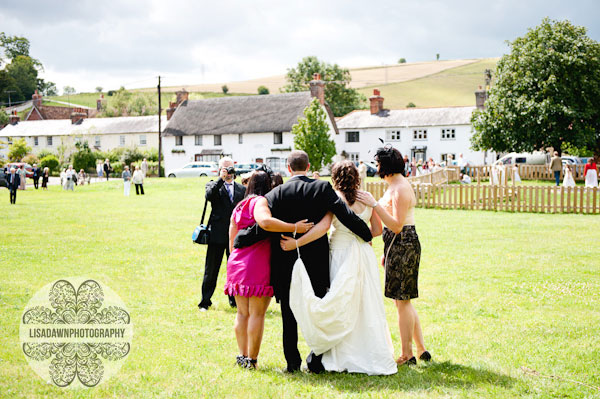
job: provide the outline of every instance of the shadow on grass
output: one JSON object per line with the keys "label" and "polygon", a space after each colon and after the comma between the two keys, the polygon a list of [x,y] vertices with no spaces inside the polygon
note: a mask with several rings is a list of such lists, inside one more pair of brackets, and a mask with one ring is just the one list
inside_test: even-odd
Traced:
{"label": "shadow on grass", "polygon": [[[461,365],[447,361],[445,362],[432,362],[427,365],[415,367],[400,366],[397,374],[390,376],[370,376],[363,374],[339,373],[326,373],[315,375],[306,372],[284,375],[288,379],[313,385],[317,384],[329,386],[341,391],[349,391],[356,392],[390,390],[397,391],[407,391],[428,390],[439,386],[448,388],[465,389],[481,388],[488,386],[510,388],[516,382],[515,378],[484,369]],[[260,369],[262,373],[281,377],[281,373],[272,369]]]}

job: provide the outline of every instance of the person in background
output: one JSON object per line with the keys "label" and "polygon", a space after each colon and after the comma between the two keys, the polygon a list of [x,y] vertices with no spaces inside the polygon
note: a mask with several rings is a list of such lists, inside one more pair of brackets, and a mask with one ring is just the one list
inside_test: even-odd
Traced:
{"label": "person in background", "polygon": [[471,184],[472,181],[469,175],[461,173],[460,176],[460,183],[463,184]]}
{"label": "person in background", "polygon": [[410,172],[409,176],[412,177],[416,176],[417,174],[417,165],[416,158],[413,157],[411,162],[410,165]]}
{"label": "person in background", "polygon": [[457,166],[459,166],[460,170],[460,172],[464,174],[468,174],[469,172],[469,164],[464,158],[463,153],[460,153],[457,160]]}
{"label": "person in background", "polygon": [[65,178],[66,182],[65,185],[65,189],[68,190],[74,191],[74,185],[76,177],[76,171],[74,170],[72,165],[69,165],[69,166],[65,173]]}
{"label": "person in background", "polygon": [[[229,229],[230,219],[234,208],[244,197],[246,190],[244,186],[234,181],[235,177],[234,162],[230,157],[224,157],[219,160],[219,178],[215,181],[211,181],[206,184],[205,199],[211,203],[211,212],[208,223],[211,228],[211,232],[206,254],[203,280],[202,285],[202,298],[198,306],[201,312],[207,311],[212,304],[211,298],[216,287],[219,272],[224,252],[229,259]],[[232,308],[236,306],[235,297],[229,296],[229,303]]]}
{"label": "person in background", "polygon": [[597,164],[595,163],[593,158],[589,158],[584,168],[585,188],[593,188],[598,187],[598,177]]}
{"label": "person in background", "polygon": [[140,169],[140,168],[136,166],[133,175],[132,180],[135,186],[136,190],[136,195],[144,195],[143,182],[144,178],[144,174]]}
{"label": "person in background", "polygon": [[141,173],[143,174],[143,178],[146,178],[148,171],[148,163],[146,158],[144,158],[141,164]]}
{"label": "person in background", "polygon": [[273,188],[283,184],[284,182],[281,173],[274,173],[272,177],[272,182]]}
{"label": "person in background", "polygon": [[78,185],[79,185],[83,186],[85,183],[86,175],[84,171],[84,169],[80,169],[80,170],[78,174],[77,179]]}
{"label": "person in background", "polygon": [[66,168],[62,168],[64,169],[60,172],[60,183],[63,190],[66,190],[67,187],[66,182]]}
{"label": "person in background", "polygon": [[109,174],[113,171],[113,169],[110,164],[110,160],[107,158],[104,163],[103,167],[104,173],[106,175],[106,179],[108,182],[109,178]]}
{"label": "person in background", "polygon": [[362,190],[366,190],[366,189],[367,167],[361,159],[359,162],[358,168],[358,172],[360,180],[360,189]]}
{"label": "person in background", "polygon": [[20,184],[19,189],[21,190],[25,190],[26,188],[26,175],[27,173],[24,165],[21,165],[17,171],[18,175],[19,173],[20,180]]}
{"label": "person in background", "polygon": [[128,166],[125,166],[123,172],[122,171],[122,176],[124,183],[124,196],[129,196],[130,192],[131,181],[131,177],[132,177]]}
{"label": "person in background", "polygon": [[410,164],[409,160],[408,155],[404,155],[403,159],[404,163],[406,166],[405,171],[404,169],[403,175],[406,177],[408,177],[410,173],[409,164]]}
{"label": "person in background", "polygon": [[47,186],[49,179],[49,169],[50,168],[46,167],[43,169],[42,176],[42,189],[46,190],[48,189]]}
{"label": "person in background", "polygon": [[563,187],[574,187],[576,186],[571,169],[569,164],[565,164],[564,166],[564,170]]}
{"label": "person in background", "polygon": [[16,201],[17,190],[20,184],[20,177],[18,173],[16,173],[16,169],[14,167],[10,167],[10,172],[6,177],[10,194],[9,193],[10,203],[15,205]]}
{"label": "person in background", "polygon": [[557,151],[554,151],[553,156],[549,165],[549,169],[554,175],[556,186],[560,186],[560,176],[562,168],[562,161]]}
{"label": "person in background", "polygon": [[102,179],[103,175],[103,165],[101,161],[99,160],[98,160],[96,165],[96,169],[98,180],[99,181]]}
{"label": "person in background", "polygon": [[512,178],[515,184],[516,183],[521,183],[520,173],[519,172],[519,168],[518,164],[515,164],[512,169],[513,169],[513,174]]}
{"label": "person in background", "polygon": [[319,172],[315,171],[314,173],[313,171],[312,177],[313,179],[318,180],[320,179],[320,175]]}
{"label": "person in background", "polygon": [[38,165],[34,163],[32,169],[33,174],[32,178],[33,178],[34,187],[36,190],[38,189],[39,179],[41,175],[41,171],[39,167],[36,166]]}

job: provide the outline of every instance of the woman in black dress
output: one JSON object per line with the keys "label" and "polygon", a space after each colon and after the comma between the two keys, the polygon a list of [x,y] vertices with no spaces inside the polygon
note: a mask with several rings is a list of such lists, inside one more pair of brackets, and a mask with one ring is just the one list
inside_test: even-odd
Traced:
{"label": "woman in black dress", "polygon": [[47,190],[47,185],[49,178],[49,168],[47,167],[45,167],[42,174],[42,188],[46,190]]}

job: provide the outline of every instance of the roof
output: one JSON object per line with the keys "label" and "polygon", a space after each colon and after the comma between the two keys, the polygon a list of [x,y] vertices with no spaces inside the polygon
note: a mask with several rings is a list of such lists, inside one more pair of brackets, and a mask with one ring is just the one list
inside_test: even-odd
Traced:
{"label": "roof", "polygon": [[[168,123],[164,132],[164,136],[171,135],[177,136],[190,135],[208,135],[277,132],[287,132],[292,130],[292,126],[298,122],[299,117],[303,117],[303,112],[312,100],[310,92],[296,92],[279,94],[247,96],[225,97],[210,99],[184,101],[177,109]],[[335,130],[335,120],[331,120]],[[329,105],[325,105],[326,110]]]}
{"label": "roof", "polygon": [[455,125],[471,125],[471,116],[476,107],[472,106],[466,107],[417,108],[412,108],[397,110],[385,110],[377,114],[371,114],[369,110],[364,110],[354,111],[339,119],[337,123],[339,129],[391,128],[398,127],[442,126]]}
{"label": "roof", "polygon": [[[157,116],[134,116],[130,117],[98,118],[85,118],[78,124],[72,124],[70,119],[47,120],[25,121],[19,122],[15,125],[7,125],[4,129],[0,130],[0,136],[11,137],[38,136],[93,135],[135,133],[153,133],[158,132],[158,120]],[[166,125],[166,116],[162,116],[162,124],[163,132]]]}

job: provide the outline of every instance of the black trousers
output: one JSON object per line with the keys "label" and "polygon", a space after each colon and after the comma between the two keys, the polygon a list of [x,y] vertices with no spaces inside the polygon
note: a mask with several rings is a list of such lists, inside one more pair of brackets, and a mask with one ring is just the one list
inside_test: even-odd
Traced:
{"label": "black trousers", "polygon": [[[211,299],[216,287],[219,272],[224,252],[227,258],[230,256],[228,244],[209,244],[207,247],[204,276],[202,286],[202,299],[198,306],[205,308],[211,307],[212,303]],[[229,300],[230,305],[235,306],[235,298],[230,295]]]}
{"label": "black trousers", "polygon": [[10,202],[11,204],[15,204],[16,202],[17,189],[16,188],[14,189],[10,189]]}
{"label": "black trousers", "polygon": [[39,179],[39,177],[34,177],[33,180],[34,185],[35,189],[38,189]]}
{"label": "black trousers", "polygon": [[140,193],[139,191],[141,190],[141,195],[144,195],[143,184],[135,184],[136,191],[136,195],[139,195]]}

